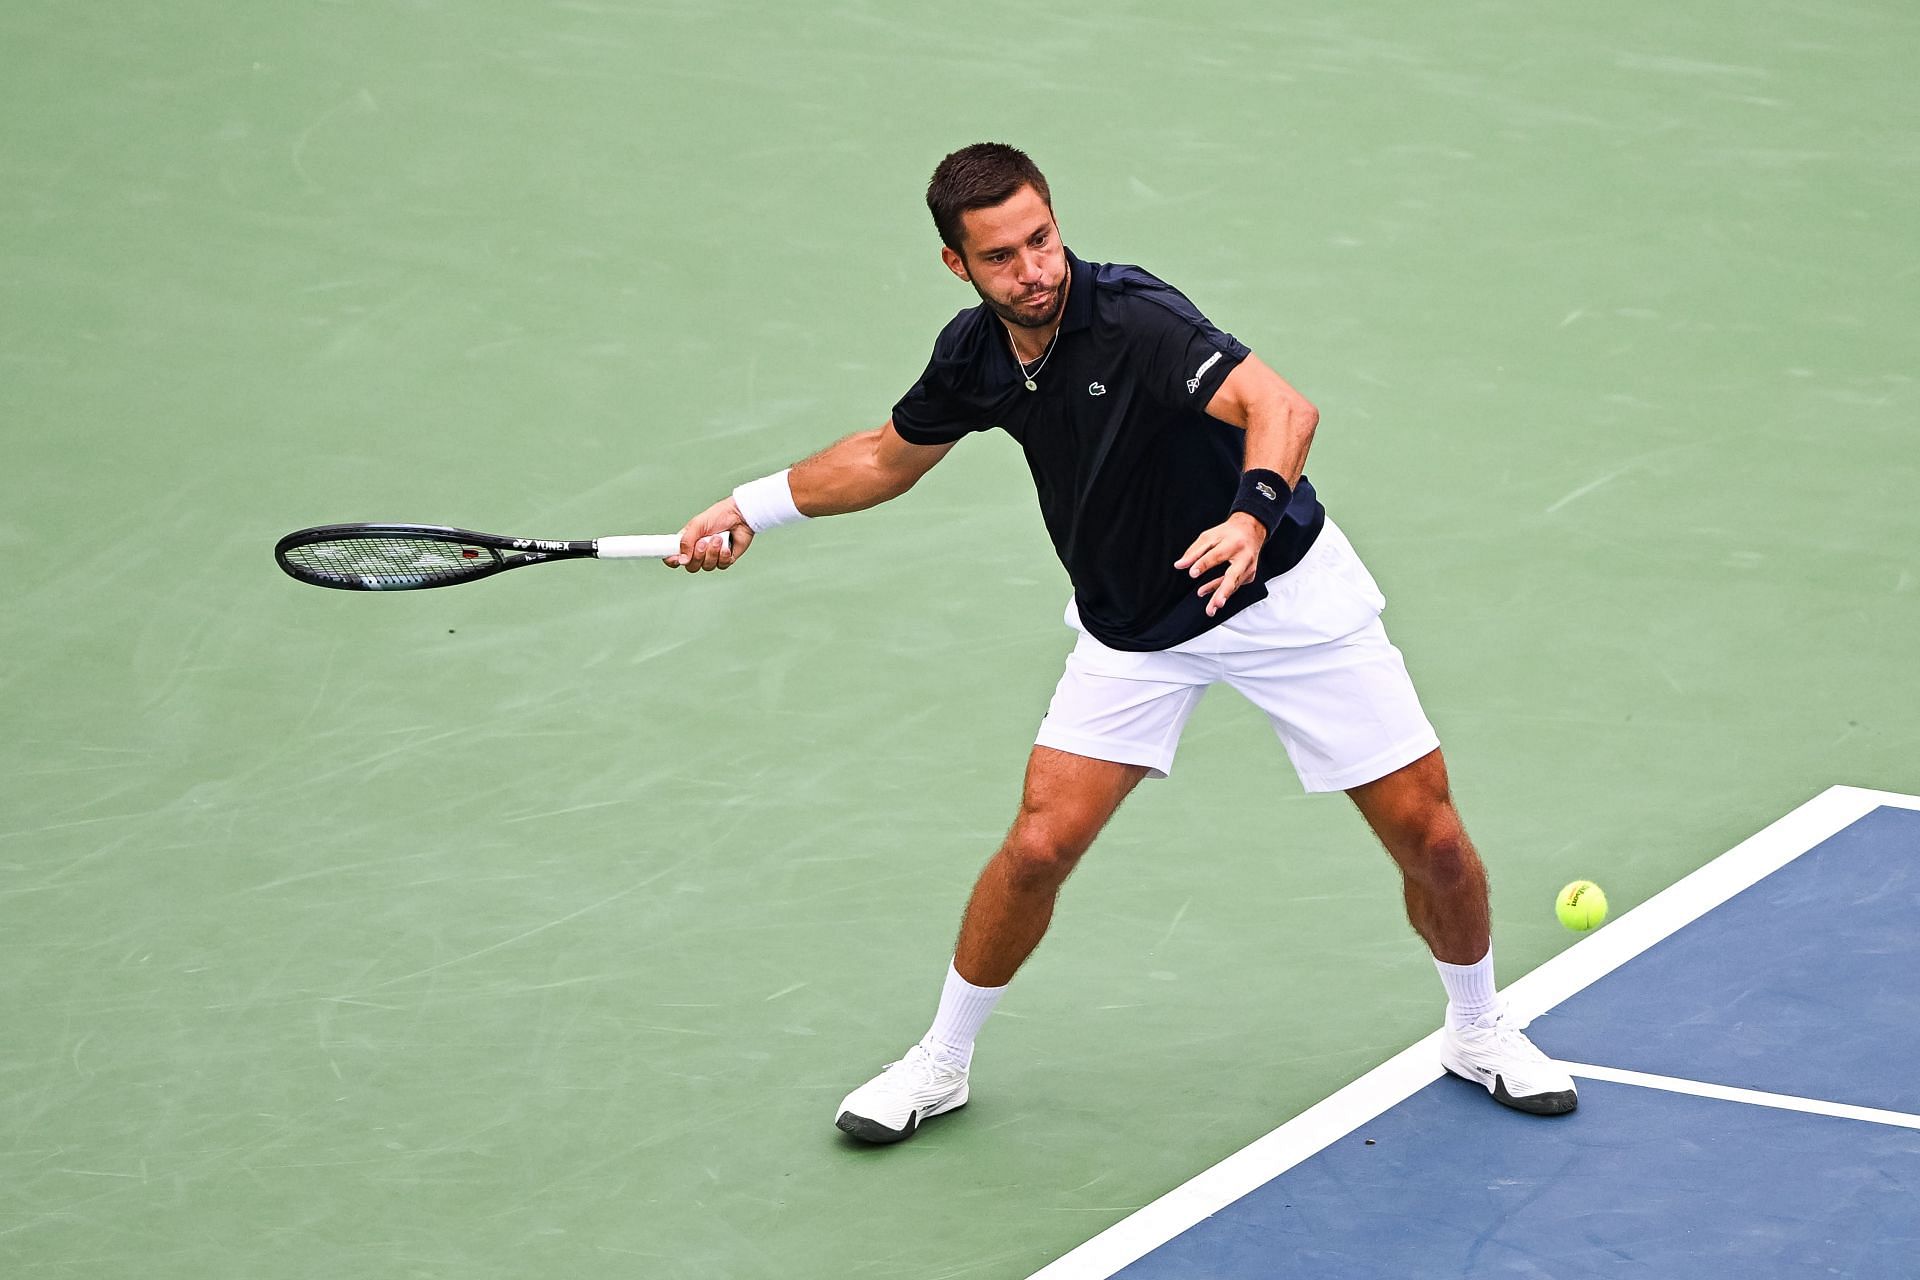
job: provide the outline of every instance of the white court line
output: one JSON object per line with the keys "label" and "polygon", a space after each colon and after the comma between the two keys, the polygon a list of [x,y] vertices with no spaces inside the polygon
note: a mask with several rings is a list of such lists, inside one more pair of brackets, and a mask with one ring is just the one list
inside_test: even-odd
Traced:
{"label": "white court line", "polygon": [[[1139,1210],[1032,1275],[1029,1280],[1102,1280],[1392,1108],[1440,1077],[1437,1031],[1260,1139]],[[1835,785],[1505,988],[1510,1008],[1522,1018],[1536,1017],[1881,806],[1920,810],[1920,797]],[[1778,1096],[1754,1094],[1752,1100]]]}
{"label": "white court line", "polygon": [[1706,1098],[1726,1100],[1817,1115],[1850,1119],[1920,1130],[1920,1115],[1910,1114],[1713,1084],[1665,1076],[1564,1061],[1563,1066],[1574,1076],[1661,1090]]}
{"label": "white court line", "polygon": [[1888,807],[1920,810],[1920,797],[1835,785],[1549,961],[1505,989],[1510,1005],[1523,1016],[1541,1015],[1593,982],[1784,866],[1877,808]]}

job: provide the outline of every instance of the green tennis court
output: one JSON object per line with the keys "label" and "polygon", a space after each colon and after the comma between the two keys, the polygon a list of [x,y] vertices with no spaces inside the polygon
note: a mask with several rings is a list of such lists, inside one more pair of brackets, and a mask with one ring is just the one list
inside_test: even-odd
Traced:
{"label": "green tennis court", "polygon": [[1173,777],[1134,796],[1068,887],[1055,928],[982,1037],[970,1106],[900,1149],[856,1149],[832,1129],[834,1104],[925,1027],[968,885],[1011,819],[1027,749],[1073,635],[1059,623],[1066,592],[1016,447],[972,439],[898,504],[768,535],[736,570],[694,579],[646,563],[553,565],[456,590],[373,597],[303,589],[274,570],[274,539],[331,520],[422,520],[550,539],[668,531],[728,488],[883,419],[969,292],[942,269],[920,194],[940,155],[980,138],[1016,142],[1047,170],[1066,243],[1088,259],[1137,262],[1176,285],[1320,405],[1311,478],[1378,578],[1493,880],[1501,979],[1518,979],[1572,943],[1550,909],[1561,883],[1589,876],[1625,911],[1834,782],[1913,794],[1920,771],[1920,437],[1914,232],[1920,199],[1920,18],[1891,0],[1558,10],[1525,5],[1209,8],[473,2],[241,6],[15,6],[0,15],[0,777],[0,1271],[70,1277],[1023,1277],[1385,1061],[1436,1027],[1441,997],[1387,861],[1344,800],[1304,797],[1258,713],[1217,693],[1196,714]]}

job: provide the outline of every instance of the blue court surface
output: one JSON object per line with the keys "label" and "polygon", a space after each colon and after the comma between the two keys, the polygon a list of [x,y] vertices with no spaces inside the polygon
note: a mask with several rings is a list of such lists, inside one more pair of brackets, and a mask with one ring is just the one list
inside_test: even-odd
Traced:
{"label": "blue court surface", "polygon": [[1509,987],[1510,1006],[1533,1019],[1529,1034],[1578,1078],[1582,1105],[1569,1117],[1537,1118],[1509,1111],[1437,1067],[1436,1034],[1037,1273],[1035,1280],[1171,1280],[1190,1277],[1677,1277],[1836,1276],[1859,1280],[1920,1277],[1920,989],[1920,798],[1836,786]]}

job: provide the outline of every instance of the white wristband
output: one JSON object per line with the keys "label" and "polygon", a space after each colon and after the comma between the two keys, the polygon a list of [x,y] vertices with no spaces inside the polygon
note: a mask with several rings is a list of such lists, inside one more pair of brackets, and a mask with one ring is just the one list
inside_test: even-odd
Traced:
{"label": "white wristband", "polygon": [[732,495],[744,521],[756,534],[780,525],[810,518],[798,510],[791,493],[789,469],[737,486]]}

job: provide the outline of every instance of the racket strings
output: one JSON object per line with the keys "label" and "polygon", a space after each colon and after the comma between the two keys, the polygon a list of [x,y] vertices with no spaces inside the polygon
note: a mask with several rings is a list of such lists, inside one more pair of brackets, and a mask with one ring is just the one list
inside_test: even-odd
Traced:
{"label": "racket strings", "polygon": [[308,579],[326,584],[347,583],[366,588],[436,585],[458,581],[493,569],[500,557],[488,547],[416,537],[381,536],[323,541],[290,548],[284,553],[286,560]]}

